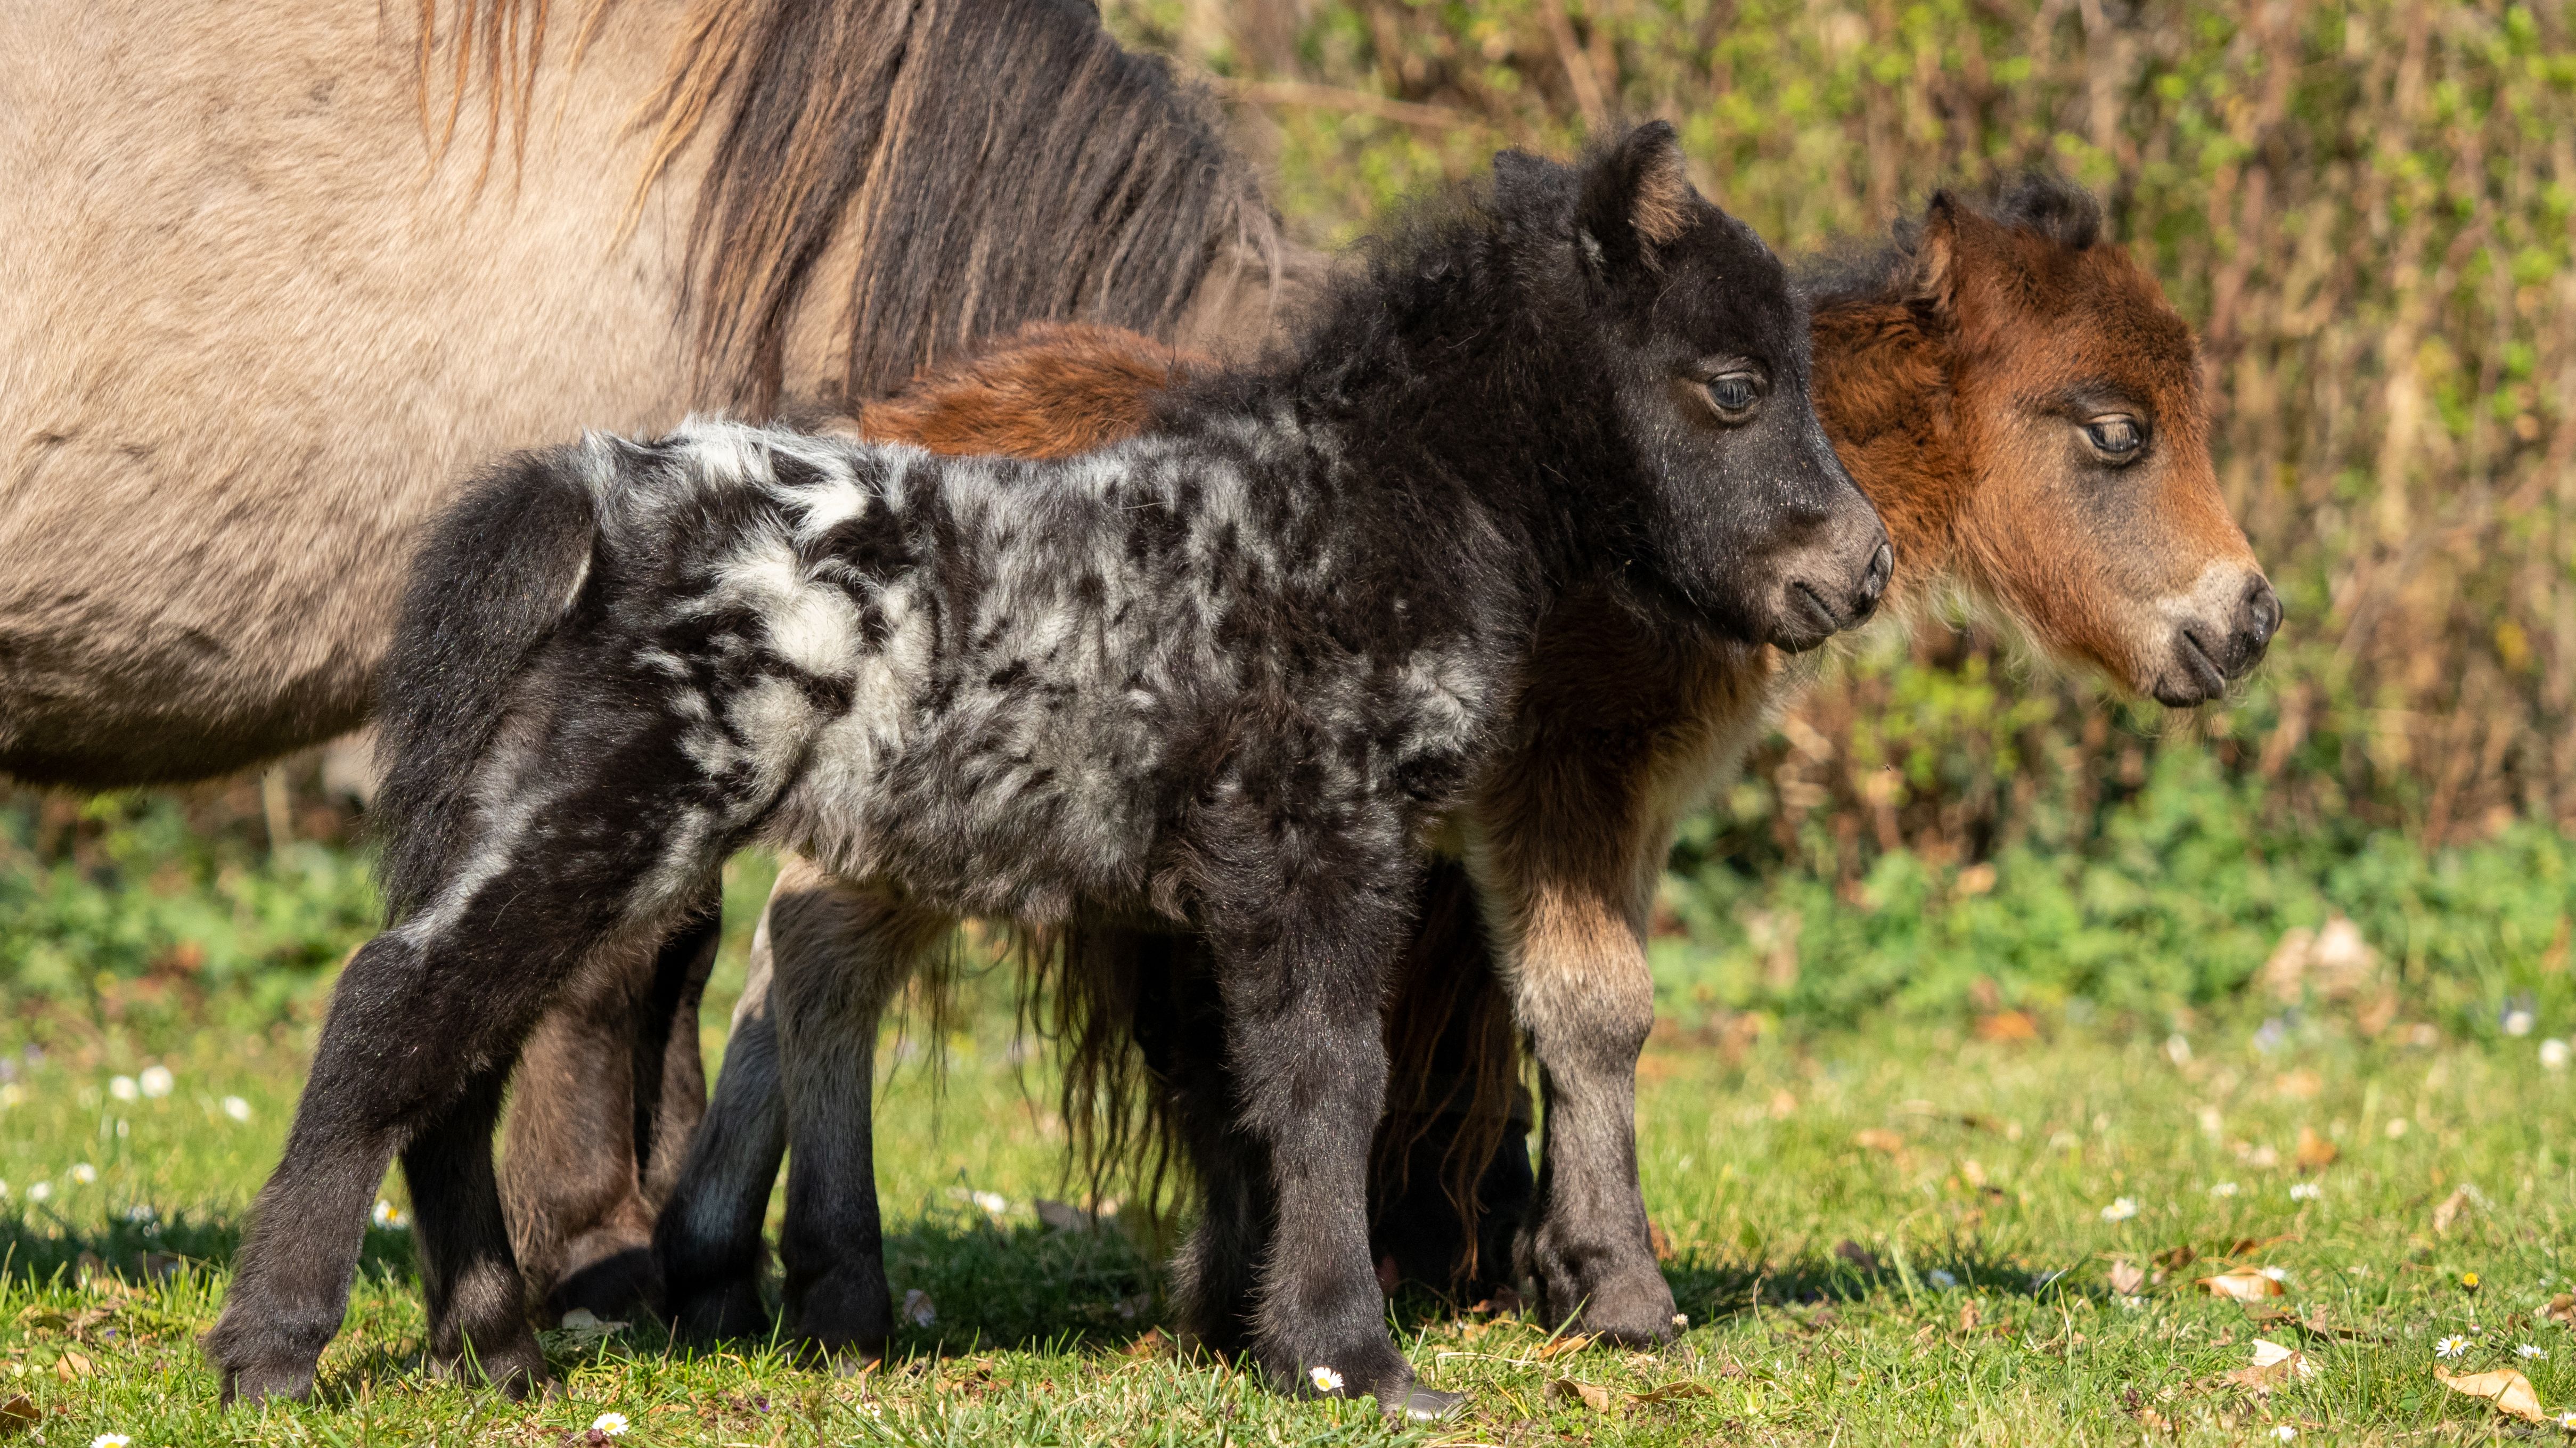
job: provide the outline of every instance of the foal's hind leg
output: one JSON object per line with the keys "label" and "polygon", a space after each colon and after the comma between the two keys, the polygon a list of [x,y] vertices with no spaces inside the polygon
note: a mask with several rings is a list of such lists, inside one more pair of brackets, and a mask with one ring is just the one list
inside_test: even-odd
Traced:
{"label": "foal's hind leg", "polygon": [[[483,819],[417,915],[366,944],[342,974],[281,1163],[261,1192],[221,1319],[205,1341],[229,1397],[308,1393],[317,1357],[341,1321],[373,1192],[394,1152],[419,1142],[429,1193],[455,1192],[420,1223],[422,1250],[457,1282],[507,1281],[512,1322],[495,1341],[473,1336],[484,1324],[463,1322],[456,1341],[478,1359],[524,1362],[518,1276],[502,1235],[476,1233],[500,1217],[490,1175],[465,1143],[489,1138],[480,1084],[509,1070],[526,1033],[566,977],[601,943],[659,934],[711,878],[747,822],[766,804],[756,797],[687,802],[698,775],[667,732],[645,719],[623,733],[594,718],[584,736],[553,741],[490,792],[509,803]],[[639,779],[672,783],[639,806]],[[443,1341],[451,1325],[432,1321],[432,1341]]]}
{"label": "foal's hind leg", "polygon": [[[627,949],[594,961],[545,1014],[524,1048],[507,1120],[500,1180],[520,1268],[548,1321],[578,1306],[606,1319],[662,1308],[662,1287],[649,1250],[656,1206],[677,1163],[662,1164],[656,1183],[652,1145],[661,1134],[693,1128],[705,1099],[694,1060],[682,1080],[666,1081],[676,1011],[693,1012],[720,933],[713,893],[659,948]],[[685,1045],[696,1050],[693,1021]]]}
{"label": "foal's hind leg", "polygon": [[746,980],[728,1032],[720,1075],[700,1129],[691,1141],[655,1226],[654,1244],[675,1333],[690,1341],[767,1336],[770,1329],[760,1291],[763,1222],[786,1148],[785,1104],[776,1020],[771,1004],[775,930],[780,918],[801,919],[813,910],[802,898],[836,891],[839,884],[800,856],[787,856],[753,935]]}
{"label": "foal's hind leg", "polygon": [[516,1397],[547,1380],[546,1364],[524,1317],[521,1284],[494,1181],[492,1134],[508,1073],[485,1068],[468,1084],[463,1099],[442,1121],[418,1133],[403,1149],[400,1160],[413,1199],[419,1266],[430,1330],[429,1355],[433,1372],[475,1371]]}
{"label": "foal's hind leg", "polygon": [[873,1162],[872,1077],[879,1019],[888,1000],[910,976],[920,956],[954,927],[951,919],[873,892],[846,888],[785,897],[772,915],[771,1006],[778,1033],[790,1156],[780,1249],[786,1333],[840,1363],[880,1358],[892,1323]]}

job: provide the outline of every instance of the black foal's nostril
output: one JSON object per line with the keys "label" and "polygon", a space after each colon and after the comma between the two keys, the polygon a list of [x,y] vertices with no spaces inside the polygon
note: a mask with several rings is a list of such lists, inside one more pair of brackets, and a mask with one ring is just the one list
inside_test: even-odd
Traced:
{"label": "black foal's nostril", "polygon": [[1892,544],[1883,540],[1872,557],[1856,596],[1856,613],[1864,616],[1873,610],[1884,594],[1892,578],[1893,560]]}

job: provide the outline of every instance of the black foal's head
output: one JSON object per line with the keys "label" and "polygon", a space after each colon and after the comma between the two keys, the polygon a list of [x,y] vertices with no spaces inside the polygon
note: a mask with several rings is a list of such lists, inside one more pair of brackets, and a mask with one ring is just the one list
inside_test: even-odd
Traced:
{"label": "black foal's head", "polygon": [[[1599,343],[1583,364],[1598,369],[1637,477],[1624,503],[1636,510],[1635,557],[1660,585],[1739,636],[1798,651],[1870,615],[1891,574],[1888,534],[1837,459],[1810,404],[1809,320],[1782,264],[1752,230],[1701,197],[1687,180],[1671,126],[1657,121],[1630,131],[1582,163],[1574,219],[1578,274]],[[1498,158],[1498,187],[1539,162]]]}

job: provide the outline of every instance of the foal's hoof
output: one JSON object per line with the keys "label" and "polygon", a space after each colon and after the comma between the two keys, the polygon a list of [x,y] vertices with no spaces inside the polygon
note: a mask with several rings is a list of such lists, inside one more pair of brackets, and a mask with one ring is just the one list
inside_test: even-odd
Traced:
{"label": "foal's hoof", "polygon": [[1412,1423],[1432,1423],[1456,1417],[1463,1413],[1467,1402],[1467,1394],[1433,1389],[1416,1383],[1407,1391],[1400,1402],[1389,1407],[1388,1416]]}
{"label": "foal's hoof", "polygon": [[774,1334],[770,1317],[755,1280],[741,1278],[687,1292],[673,1292],[670,1299],[672,1334],[683,1342],[704,1343],[731,1340],[766,1340]]}
{"label": "foal's hoof", "polygon": [[426,1366],[431,1376],[441,1380],[488,1385],[513,1401],[524,1401],[532,1397],[552,1397],[560,1393],[560,1384],[552,1375],[532,1334],[523,1336],[523,1340],[492,1349],[432,1358]]}
{"label": "foal's hoof", "polygon": [[228,1407],[238,1402],[255,1406],[271,1400],[302,1401],[310,1396],[314,1383],[315,1365],[308,1362],[299,1364],[249,1364],[220,1366],[221,1403]]}
{"label": "foal's hoof", "polygon": [[660,1312],[663,1294],[662,1275],[647,1245],[635,1245],[603,1256],[569,1272],[546,1296],[542,1310],[549,1321],[558,1321],[568,1312],[585,1308],[602,1321],[633,1320]]}

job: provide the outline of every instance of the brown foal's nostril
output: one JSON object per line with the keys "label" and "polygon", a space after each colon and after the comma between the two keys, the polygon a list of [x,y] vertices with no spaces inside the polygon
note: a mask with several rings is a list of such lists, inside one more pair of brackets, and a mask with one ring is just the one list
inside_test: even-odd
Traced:
{"label": "brown foal's nostril", "polygon": [[2241,604],[2234,631],[2237,636],[2237,671],[2249,668],[2261,657],[2282,621],[2283,610],[2278,596],[2266,580],[2258,575],[2249,586]]}

